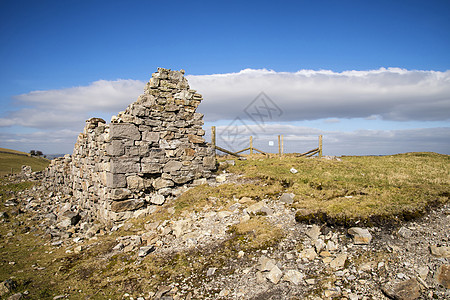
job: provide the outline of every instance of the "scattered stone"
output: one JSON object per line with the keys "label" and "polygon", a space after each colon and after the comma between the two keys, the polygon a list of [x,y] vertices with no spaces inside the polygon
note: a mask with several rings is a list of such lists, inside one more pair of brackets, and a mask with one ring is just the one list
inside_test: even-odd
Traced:
{"label": "scattered stone", "polygon": [[258,263],[259,263],[258,270],[263,271],[269,271],[273,269],[276,265],[275,261],[263,255],[263,256],[260,257]]}
{"label": "scattered stone", "polygon": [[411,238],[413,233],[411,230],[403,226],[398,230],[398,235],[404,238]]}
{"label": "scattered stone", "polygon": [[78,213],[71,211],[68,210],[63,213],[61,217],[61,223],[63,227],[67,227],[75,225],[81,220],[81,216]]}
{"label": "scattered stone", "polygon": [[441,265],[438,269],[436,273],[436,282],[440,285],[444,286],[445,288],[450,289],[450,265],[446,264],[448,265]]}
{"label": "scattered stone", "polygon": [[417,270],[418,275],[421,279],[425,280],[427,278],[429,271],[429,270],[428,266],[421,266],[423,267],[419,267]]}
{"label": "scattered stone", "polygon": [[353,240],[355,244],[359,244],[361,245],[365,244],[369,244],[372,238],[372,236],[368,230],[358,227],[353,227],[349,229],[348,228],[348,233],[353,236]]}
{"label": "scattered stone", "polygon": [[155,250],[155,248],[152,244],[151,246],[144,246],[139,248],[138,256],[140,257],[144,257],[147,256],[147,255]]}
{"label": "scattered stone", "polygon": [[341,253],[334,259],[330,262],[330,267],[337,270],[343,268],[347,259],[347,253]]}
{"label": "scattered stone", "polygon": [[318,238],[320,234],[320,228],[319,226],[314,224],[310,229],[306,231],[306,235],[312,239],[314,241],[316,241]]}
{"label": "scattered stone", "polygon": [[324,296],[327,298],[334,298],[341,297],[342,293],[341,294],[341,289],[338,287],[333,287],[335,288],[327,289],[324,292]]}
{"label": "scattered stone", "polygon": [[219,297],[227,297],[230,293],[231,292],[227,289],[222,289],[219,294]]}
{"label": "scattered stone", "polygon": [[295,194],[291,193],[283,193],[279,200],[281,202],[288,204],[292,204],[294,201]]}
{"label": "scattered stone", "polygon": [[9,293],[13,291],[17,286],[17,282],[13,280],[9,279],[6,280],[0,283],[0,297]]}
{"label": "scattered stone", "polygon": [[387,285],[383,286],[382,291],[389,297],[393,299],[400,300],[413,300],[419,298],[421,294],[421,288],[419,282],[413,278],[411,279],[396,283],[390,282]]}
{"label": "scattered stone", "polygon": [[7,298],[7,300],[18,300],[23,299],[23,294],[21,293],[18,293],[14,294]]}
{"label": "scattered stone", "polygon": [[314,249],[315,248],[307,248],[309,249],[305,249],[300,253],[300,257],[306,259],[310,261],[314,260],[317,256],[317,254]]}
{"label": "scattered stone", "polygon": [[282,279],[285,281],[288,281],[296,285],[300,284],[302,281],[304,277],[304,274],[296,270],[289,270],[287,271],[286,271]]}
{"label": "scattered stone", "polygon": [[430,250],[431,254],[437,257],[446,258],[450,258],[450,247],[442,246],[431,245],[430,248]]}
{"label": "scattered stone", "polygon": [[157,194],[153,194],[155,195],[152,195],[150,199],[150,203],[158,205],[160,205],[164,204],[165,200],[165,197],[163,195]]}
{"label": "scattered stone", "polygon": [[228,174],[221,174],[216,177],[216,182],[218,183],[222,183],[226,181],[227,177]]}
{"label": "scattered stone", "polygon": [[274,212],[269,208],[267,207],[264,201],[261,201],[251,205],[247,208],[246,207],[246,212],[249,214],[253,214],[264,213],[268,215],[270,215]]}
{"label": "scattered stone", "polygon": [[213,276],[215,272],[217,269],[218,268],[210,268],[207,270],[207,274],[208,278],[209,276]]}
{"label": "scattered stone", "polygon": [[275,265],[266,276],[266,278],[270,280],[273,284],[278,284],[278,283],[281,279],[283,275],[282,271]]}
{"label": "scattered stone", "polygon": [[298,171],[294,168],[292,167],[290,170],[291,173],[294,174],[298,173]]}
{"label": "scattered stone", "polygon": [[239,199],[239,203],[242,204],[251,204],[255,203],[255,201],[248,197],[241,197],[243,198]]}

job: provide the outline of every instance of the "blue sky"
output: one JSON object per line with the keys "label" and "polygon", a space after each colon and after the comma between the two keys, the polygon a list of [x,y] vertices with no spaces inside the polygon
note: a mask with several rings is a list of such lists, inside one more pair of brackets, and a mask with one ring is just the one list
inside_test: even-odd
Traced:
{"label": "blue sky", "polygon": [[[450,1],[176,1],[41,1],[1,0],[0,7],[0,146],[25,151],[39,147],[46,153],[71,153],[77,133],[81,131],[86,118],[99,115],[107,119],[135,100],[157,67],[185,69],[191,86],[203,94],[205,99],[198,109],[205,114],[205,128],[212,125],[227,126],[234,118],[242,115],[246,124],[253,125],[242,111],[262,91],[279,104],[284,114],[254,132],[264,143],[278,133],[292,136],[291,150],[311,147],[300,136],[310,136],[311,143],[315,143],[316,135],[323,134],[329,154],[387,154],[411,151],[433,151],[450,154],[450,95],[447,87],[450,83]],[[282,91],[275,87],[284,85],[285,79],[293,83]],[[229,79],[212,78],[212,74],[221,74]],[[231,108],[221,105],[229,98]],[[348,71],[360,72],[356,76]],[[304,89],[312,83],[314,88]],[[237,79],[243,84],[234,85]]]}

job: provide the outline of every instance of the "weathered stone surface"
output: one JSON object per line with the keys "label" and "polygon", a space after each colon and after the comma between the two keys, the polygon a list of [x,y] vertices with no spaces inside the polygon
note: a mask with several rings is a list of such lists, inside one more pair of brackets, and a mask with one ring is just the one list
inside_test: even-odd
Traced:
{"label": "weathered stone surface", "polygon": [[204,138],[201,137],[196,135],[190,134],[189,133],[188,138],[189,142],[196,144],[200,144],[205,142]]}
{"label": "weathered stone surface", "polygon": [[170,180],[159,178],[157,178],[153,183],[153,187],[157,190],[168,187],[170,187],[174,186],[174,182]]}
{"label": "weathered stone surface", "polygon": [[122,200],[127,198],[131,195],[131,191],[129,189],[119,188],[115,188],[117,189],[112,189],[110,192],[110,199],[115,200]]}
{"label": "weathered stone surface", "polygon": [[258,269],[261,271],[269,271],[273,269],[276,265],[275,261],[263,255],[263,256],[260,257],[258,262],[259,264]]}
{"label": "weathered stone surface", "polygon": [[182,163],[178,161],[170,161],[166,163],[163,168],[163,172],[172,172],[180,170],[182,166]]}
{"label": "weathered stone surface", "polygon": [[334,259],[330,262],[330,267],[337,270],[343,268],[347,259],[347,253],[341,253]]}
{"label": "weathered stone surface", "polygon": [[126,185],[129,189],[138,190],[143,189],[144,187],[144,179],[141,177],[136,175],[133,175],[126,177]]}
{"label": "weathered stone surface", "polygon": [[287,270],[282,279],[285,281],[288,281],[296,285],[300,284],[303,280],[304,276],[304,274],[296,270]]}
{"label": "weathered stone surface", "polygon": [[115,212],[119,212],[130,211],[135,210],[144,206],[146,202],[142,199],[128,199],[130,200],[117,201],[113,201],[111,204],[111,210]]}
{"label": "weathered stone surface", "polygon": [[279,200],[281,201],[279,202],[283,202],[288,204],[292,204],[294,200],[295,195],[292,193],[283,193]]}
{"label": "weathered stone surface", "polygon": [[165,202],[165,198],[164,196],[159,194],[156,194],[151,197],[150,201],[152,204],[161,205]]}
{"label": "weathered stone surface", "polygon": [[389,283],[383,287],[383,292],[387,295],[393,299],[400,300],[413,300],[419,298],[421,294],[421,289],[420,285],[415,278],[397,283]]}
{"label": "weathered stone surface", "polygon": [[276,266],[274,266],[266,276],[266,278],[274,284],[278,284],[281,279],[283,275],[282,271]]}
{"label": "weathered stone surface", "polygon": [[149,132],[147,131],[142,133],[142,141],[148,142],[150,143],[154,142],[157,143],[159,141],[160,135],[158,132]]}
{"label": "weathered stone surface", "polygon": [[353,240],[355,244],[369,244],[372,238],[372,236],[368,230],[366,229],[361,228],[357,227],[353,227],[349,229],[348,228],[348,233],[353,236]]}
{"label": "weathered stone surface", "polygon": [[448,258],[450,258],[450,247],[442,246],[431,245],[430,248],[430,250],[431,254],[437,257]]}
{"label": "weathered stone surface", "polygon": [[312,225],[312,226],[307,232],[306,230],[306,235],[312,239],[313,241],[317,240],[320,234],[320,227],[316,225]]}
{"label": "weathered stone surface", "polygon": [[75,225],[80,221],[81,217],[77,212],[75,212],[68,210],[69,211],[65,211],[61,216],[61,220],[60,225],[65,228]]}
{"label": "weathered stone surface", "polygon": [[123,174],[106,173],[106,186],[112,188],[119,188],[126,187],[127,185],[127,179],[125,175]]}
{"label": "weathered stone surface", "polygon": [[151,246],[147,246],[141,247],[139,248],[138,255],[139,257],[143,257],[147,256],[147,255],[155,250],[155,248],[152,244]]}
{"label": "weathered stone surface", "polygon": [[136,141],[141,139],[141,135],[136,125],[127,123],[114,123],[110,124],[110,138],[113,139],[128,139]]}
{"label": "weathered stone surface", "polygon": [[157,173],[161,173],[163,165],[161,163],[157,162],[156,163],[153,159],[143,158],[141,164],[141,171],[144,173],[153,174]]}
{"label": "weathered stone surface", "polygon": [[107,154],[110,156],[120,156],[125,154],[125,148],[124,143],[120,140],[112,140],[107,146]]}
{"label": "weathered stone surface", "polygon": [[436,282],[441,285],[448,289],[450,289],[450,265],[446,264],[448,265],[441,265],[438,269],[436,273]]}
{"label": "weathered stone surface", "polygon": [[140,164],[139,164],[137,159],[135,158],[124,158],[120,157],[122,158],[113,158],[111,161],[111,172],[116,174],[135,173],[136,173],[140,172]]}

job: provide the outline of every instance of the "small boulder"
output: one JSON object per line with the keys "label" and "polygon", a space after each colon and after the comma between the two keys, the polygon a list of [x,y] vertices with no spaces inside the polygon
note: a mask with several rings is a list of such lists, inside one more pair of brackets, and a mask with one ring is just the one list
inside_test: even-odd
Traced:
{"label": "small boulder", "polygon": [[285,281],[288,281],[296,285],[300,284],[302,281],[304,277],[304,274],[296,270],[287,270],[282,279]]}
{"label": "small boulder", "polygon": [[444,286],[445,288],[450,289],[450,265],[441,265],[438,269],[436,273],[436,282],[440,285]]}
{"label": "small boulder", "polygon": [[276,266],[274,266],[266,276],[266,278],[274,284],[278,284],[281,279],[283,275],[282,271]]}
{"label": "small boulder", "polygon": [[151,246],[144,246],[139,248],[138,255],[139,257],[143,257],[147,256],[147,255],[155,250],[155,248],[152,244]]}
{"label": "small boulder", "polygon": [[291,193],[283,193],[279,200],[281,202],[288,204],[292,204],[294,201],[295,194]]}
{"label": "small boulder", "polygon": [[393,299],[400,300],[413,300],[419,298],[421,294],[421,287],[419,283],[416,279],[413,278],[408,280],[396,283],[388,282],[381,290],[389,297]]}
{"label": "small boulder", "polygon": [[353,240],[355,244],[359,244],[363,245],[365,244],[369,244],[372,238],[372,236],[368,230],[358,227],[353,227],[349,229],[348,228],[348,233],[353,236]]}

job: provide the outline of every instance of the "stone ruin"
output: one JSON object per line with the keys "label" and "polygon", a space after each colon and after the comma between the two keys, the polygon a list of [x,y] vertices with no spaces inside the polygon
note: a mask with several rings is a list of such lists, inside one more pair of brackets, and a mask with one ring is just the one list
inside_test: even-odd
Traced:
{"label": "stone ruin", "polygon": [[99,118],[88,119],[83,132],[79,135],[72,154],[53,160],[45,173],[43,184],[50,190],[72,196],[75,205],[101,222],[120,221],[145,213],[149,213],[158,205],[163,204],[166,200],[177,196],[189,186],[204,183],[216,166],[214,149],[204,141],[203,115],[195,111],[202,100],[202,96],[190,88],[183,71],[176,71],[158,68],[146,86],[143,94],[123,112],[111,118],[110,124]]}

